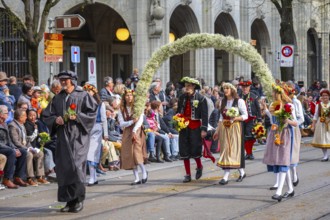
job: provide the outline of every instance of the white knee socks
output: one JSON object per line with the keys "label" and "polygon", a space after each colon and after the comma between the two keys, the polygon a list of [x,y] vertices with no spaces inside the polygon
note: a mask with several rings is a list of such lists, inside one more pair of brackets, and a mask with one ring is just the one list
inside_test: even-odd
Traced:
{"label": "white knee socks", "polygon": [[328,157],[327,149],[322,149],[324,155],[323,159],[327,159]]}
{"label": "white knee socks", "polygon": [[293,186],[291,176],[290,169],[287,171],[286,180],[288,187],[288,193],[292,193],[293,191]]}
{"label": "white knee socks", "polygon": [[278,187],[279,183],[279,173],[276,173],[276,181],[273,187]]}
{"label": "white knee socks", "polygon": [[90,172],[89,184],[93,184],[95,183],[97,179],[96,174],[96,170],[94,166],[93,165],[89,165],[89,174]]}
{"label": "white knee socks", "polygon": [[135,181],[133,182],[138,182],[139,180],[139,176],[137,167],[133,169],[133,173],[135,177]]}
{"label": "white knee socks", "polygon": [[277,175],[279,175],[279,181],[278,188],[276,192],[277,195],[282,195],[282,191],[286,177],[287,172],[281,172]]}
{"label": "white knee socks", "polygon": [[245,173],[244,169],[243,168],[239,168],[241,169],[238,169],[240,173],[240,177],[241,175],[243,177]]}
{"label": "white knee socks", "polygon": [[147,172],[145,168],[144,164],[138,164],[142,172],[142,177],[143,179],[147,178]]}
{"label": "white knee socks", "polygon": [[228,169],[223,170],[225,171],[223,178],[226,182],[227,181],[230,173],[230,170]]}
{"label": "white knee socks", "polygon": [[296,168],[298,167],[295,166],[293,167],[291,167],[292,174],[293,182],[296,182],[298,179]]}

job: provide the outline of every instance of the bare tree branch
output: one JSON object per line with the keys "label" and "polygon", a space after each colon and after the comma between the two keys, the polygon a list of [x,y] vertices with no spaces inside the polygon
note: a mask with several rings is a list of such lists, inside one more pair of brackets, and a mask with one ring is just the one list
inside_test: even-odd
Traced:
{"label": "bare tree branch", "polygon": [[40,0],[34,0],[34,4],[33,19],[33,33],[36,34],[38,30],[40,15]]}
{"label": "bare tree branch", "polygon": [[282,15],[282,8],[278,1],[279,0],[272,0],[270,1],[274,4],[278,11],[280,15],[281,17]]}

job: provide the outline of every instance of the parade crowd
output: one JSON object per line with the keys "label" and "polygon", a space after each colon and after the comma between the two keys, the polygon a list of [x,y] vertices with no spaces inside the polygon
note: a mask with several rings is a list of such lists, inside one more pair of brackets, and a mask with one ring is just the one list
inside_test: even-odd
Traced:
{"label": "parade crowd", "polygon": [[[200,179],[203,173],[202,156],[212,159],[217,158],[216,165],[223,169],[223,178],[219,181],[220,186],[228,184],[231,170],[238,169],[240,175],[236,182],[242,182],[246,176],[245,167],[245,160],[254,160],[253,147],[258,144],[265,144],[266,148],[263,161],[269,172],[275,173],[275,184],[268,189],[276,191],[272,199],[279,201],[294,196],[294,188],[299,182],[297,171],[299,156],[301,137],[314,135],[312,146],[321,148],[323,153],[322,162],[328,161],[327,148],[330,148],[330,137],[328,129],[330,110],[328,84],[324,81],[315,81],[308,89],[292,81],[284,82],[276,81],[272,88],[272,97],[266,97],[257,77],[250,80],[241,77],[215,85],[202,79],[184,77],[177,83],[171,82],[163,83],[160,78],[154,78],[149,88],[144,114],[138,117],[133,117],[135,89],[141,78],[136,68],[130,77],[124,81],[120,78],[105,77],[103,87],[99,90],[88,82],[77,83],[78,78],[76,74],[70,71],[61,72],[47,84],[37,85],[31,75],[24,76],[22,83],[18,83],[16,78],[0,71],[0,189],[12,189],[49,183],[52,176],[56,175],[56,180],[59,186],[58,201],[68,202],[61,212],[78,212],[82,210],[85,197],[85,186],[95,186],[98,182],[98,176],[121,169],[132,170],[134,177],[131,185],[145,184],[148,180],[148,173],[145,164],[156,163],[169,163],[182,159],[186,175],[183,178],[183,183],[191,182],[192,178],[190,163],[190,158],[196,162],[195,179]],[[286,179],[288,190],[281,194]],[[182,121],[174,121],[175,117]],[[89,177],[86,182],[86,172]]]}

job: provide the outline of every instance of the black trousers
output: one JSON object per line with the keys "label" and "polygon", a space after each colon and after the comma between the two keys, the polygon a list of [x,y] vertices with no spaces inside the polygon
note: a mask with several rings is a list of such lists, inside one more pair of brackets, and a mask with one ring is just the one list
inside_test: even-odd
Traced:
{"label": "black trousers", "polygon": [[182,129],[179,134],[179,151],[181,159],[198,158],[202,157],[202,146],[201,129],[199,128],[195,129],[185,128],[187,129]]}

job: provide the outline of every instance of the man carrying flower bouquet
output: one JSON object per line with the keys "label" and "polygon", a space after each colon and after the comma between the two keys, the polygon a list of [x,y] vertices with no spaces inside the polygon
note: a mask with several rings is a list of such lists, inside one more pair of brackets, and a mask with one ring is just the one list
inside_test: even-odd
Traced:
{"label": "man carrying flower bouquet", "polygon": [[252,82],[250,80],[246,81],[241,81],[239,85],[241,86],[242,90],[241,98],[244,100],[247,108],[248,114],[248,119],[245,120],[243,124],[244,126],[244,146],[246,153],[245,159],[248,160],[254,160],[254,156],[252,151],[253,147],[254,144],[256,140],[255,137],[252,132],[255,122],[256,121],[259,123],[263,122],[262,121],[261,112],[259,102],[259,96],[254,93],[250,91]]}
{"label": "man carrying flower bouquet", "polygon": [[204,96],[195,91],[201,88],[198,80],[188,77],[183,77],[179,83],[185,87],[185,93],[179,97],[178,106],[177,112],[189,122],[188,126],[185,128],[180,130],[179,135],[179,150],[181,159],[183,159],[186,173],[183,182],[186,183],[191,181],[190,158],[194,158],[197,165],[196,174],[195,178],[198,179],[202,176],[202,172],[203,168],[201,161],[202,151],[202,139],[207,135],[208,117],[208,113],[207,102]]}
{"label": "man carrying flower bouquet", "polygon": [[44,121],[50,129],[50,133],[56,132],[57,136],[56,157],[55,156],[56,166],[56,171],[58,183],[58,201],[67,203],[65,207],[61,209],[61,212],[80,212],[83,208],[83,201],[85,198],[85,175],[87,155],[89,149],[90,137],[90,133],[95,123],[97,111],[97,104],[94,98],[76,84],[77,76],[73,71],[63,71],[58,74],[63,90],[53,98],[52,102],[48,106],[42,113]]}

